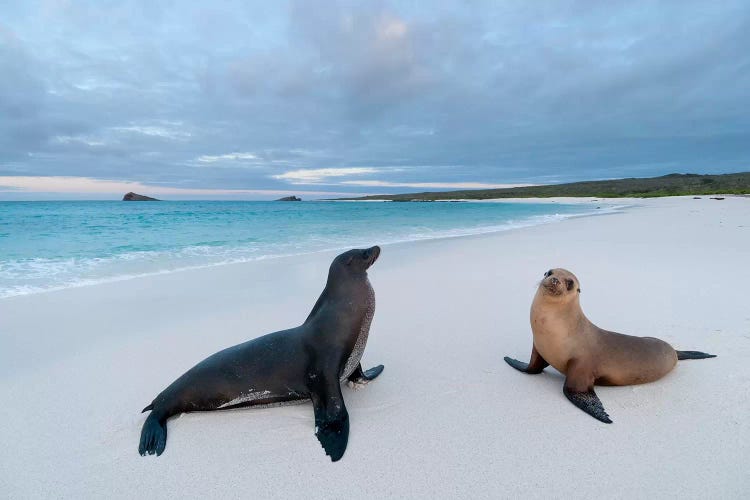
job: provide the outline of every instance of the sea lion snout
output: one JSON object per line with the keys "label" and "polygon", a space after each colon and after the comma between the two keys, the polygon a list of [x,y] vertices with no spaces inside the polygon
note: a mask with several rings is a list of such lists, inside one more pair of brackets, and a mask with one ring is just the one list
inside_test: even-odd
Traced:
{"label": "sea lion snout", "polygon": [[581,291],[576,288],[577,280],[571,272],[561,268],[549,269],[544,273],[544,277],[540,284],[540,288],[543,289],[545,295],[550,296],[559,296],[574,290]]}
{"label": "sea lion snout", "polygon": [[556,277],[548,275],[547,277],[543,279],[540,285],[546,292],[549,295],[561,295],[563,292],[563,288],[559,279]]}
{"label": "sea lion snout", "polygon": [[335,258],[331,265],[329,273],[339,274],[342,276],[350,274],[357,275],[367,271],[374,263],[378,258],[381,252],[381,248],[377,245],[366,249],[353,249],[343,253]]}
{"label": "sea lion snout", "polygon": [[365,251],[365,256],[369,261],[368,268],[373,265],[379,256],[381,251],[380,247],[376,245],[366,250]]}

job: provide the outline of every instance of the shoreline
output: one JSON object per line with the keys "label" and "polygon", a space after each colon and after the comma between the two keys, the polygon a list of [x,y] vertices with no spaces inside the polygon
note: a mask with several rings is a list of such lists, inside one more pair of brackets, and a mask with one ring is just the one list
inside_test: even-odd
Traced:
{"label": "shoreline", "polygon": [[[693,200],[694,196],[675,196],[671,197],[647,198],[603,198],[581,197],[527,198],[507,198],[480,200],[450,200],[469,203],[549,204],[582,205],[598,204],[608,209],[600,213],[562,214],[558,220],[547,220],[538,222],[524,221],[519,224],[506,227],[490,226],[475,228],[462,233],[456,228],[457,234],[448,234],[419,238],[386,241],[376,244],[385,245],[409,244],[418,242],[489,235],[550,224],[555,224],[582,217],[591,217],[617,214],[628,210],[641,208],[648,205],[650,200]],[[252,258],[242,258],[235,261],[228,261],[191,265],[177,268],[111,276],[102,278],[83,280],[75,283],[45,288],[33,288],[29,291],[4,295],[0,292],[0,302],[18,297],[59,292],[71,289],[83,288],[171,274],[224,267],[278,259],[295,258],[305,255],[323,254],[341,251],[357,246],[356,242],[354,245],[331,247],[295,253],[265,255]],[[325,200],[330,201],[363,202],[368,203],[390,202],[390,200]],[[727,198],[749,198],[743,195],[721,195]],[[439,200],[435,203],[447,203],[449,200]],[[711,199],[708,194],[703,199]],[[367,244],[360,242],[360,246]]]}
{"label": "shoreline", "polygon": [[[237,260],[191,265],[182,267],[131,274],[125,274],[93,279],[85,279],[64,285],[40,288],[31,286],[27,291],[6,294],[0,292],[0,301],[26,296],[33,295],[59,292],[71,289],[82,288],[170,274],[237,265],[276,259],[294,258],[306,255],[322,254],[341,251],[363,245],[367,243],[355,243],[351,245],[331,247],[295,253],[264,255],[251,258],[241,258]],[[459,238],[498,233],[542,225],[553,224],[574,218],[607,215],[636,206],[632,204],[628,205],[622,204],[628,199],[617,199],[617,202],[607,203],[601,203],[608,207],[610,211],[574,214],[550,214],[542,216],[532,216],[520,222],[505,224],[498,226],[485,226],[466,229],[459,228],[452,230],[456,234],[443,234],[418,238],[392,240],[376,243],[382,245],[408,244],[416,242]],[[517,201],[512,199],[507,203],[535,203],[524,198]],[[560,198],[560,203],[567,205],[583,204],[585,202],[575,203],[569,203],[566,198]],[[482,203],[495,202],[492,200],[469,200]],[[560,218],[549,220],[538,220],[556,216]],[[500,202],[506,202],[506,200],[496,200]]]}
{"label": "shoreline", "polygon": [[[750,428],[742,417],[750,411],[750,315],[746,311],[746,248],[750,247],[750,198],[721,201],[661,200],[618,213],[616,217],[585,217],[498,233],[388,245],[369,274],[378,301],[362,366],[385,365],[384,373],[360,392],[342,387],[351,422],[349,445],[342,460],[332,465],[315,438],[311,405],[187,414],[169,421],[167,450],[160,458],[138,456],[137,444],[144,417],[139,411],[162,389],[195,363],[218,350],[303,322],[323,288],[333,252],[204,269],[0,300],[0,395],[7,404],[0,407],[0,438],[6,446],[0,468],[0,489],[10,498],[46,497],[177,498],[187,491],[196,496],[307,498],[467,497],[492,498],[504,496],[600,498],[603,490],[628,498],[649,494],[660,498],[701,497],[743,498],[750,489],[744,463],[750,454]],[[660,381],[637,386],[596,388],[614,424],[602,425],[573,406],[562,393],[563,376],[551,368],[531,378],[505,365],[503,355],[526,360],[531,346],[528,312],[537,282],[549,267],[568,267],[581,281],[583,311],[597,325],[627,334],[659,337],[679,349],[703,351],[718,355],[716,359],[682,362]]]}

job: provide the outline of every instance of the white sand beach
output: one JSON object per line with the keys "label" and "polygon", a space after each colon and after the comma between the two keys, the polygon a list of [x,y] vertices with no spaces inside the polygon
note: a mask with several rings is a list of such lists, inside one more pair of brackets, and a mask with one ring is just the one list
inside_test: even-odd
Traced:
{"label": "white sand beach", "polygon": [[[139,411],[180,374],[213,352],[260,335],[301,324],[323,288],[332,252],[188,271],[0,300],[0,498],[515,498],[747,498],[750,493],[750,299],[750,197],[728,197],[721,202],[704,196],[627,201],[632,206],[621,212],[478,236],[386,245],[369,274],[377,296],[377,308],[362,366],[383,364],[384,374],[361,391],[343,388],[351,422],[349,445],[341,462],[331,463],[315,438],[312,405],[189,414],[170,420],[167,448],[161,457],[140,457],[137,448],[144,416]],[[526,361],[532,345],[528,314],[536,284],[549,267],[569,268],[581,279],[581,304],[588,317],[599,326],[628,334],[660,337],[679,349],[704,351],[718,355],[716,359],[683,361],[662,380],[641,386],[596,388],[614,424],[604,425],[573,406],[562,394],[562,376],[551,367],[538,377],[521,374],[502,361],[505,354]]]}

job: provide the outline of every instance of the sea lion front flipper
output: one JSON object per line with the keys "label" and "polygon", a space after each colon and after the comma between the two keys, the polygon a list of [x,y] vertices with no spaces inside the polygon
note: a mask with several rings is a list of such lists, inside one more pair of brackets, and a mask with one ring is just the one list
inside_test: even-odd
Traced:
{"label": "sea lion front flipper", "polygon": [[575,359],[568,362],[566,379],[565,381],[563,391],[566,397],[576,406],[588,414],[604,423],[612,423],[600,400],[594,390],[594,376],[591,368]]}
{"label": "sea lion front flipper", "polygon": [[360,363],[357,367],[347,379],[347,385],[354,390],[358,390],[362,388],[382,373],[384,369],[384,365],[379,365],[364,371],[363,371]]}
{"label": "sea lion front flipper", "polygon": [[313,403],[315,418],[315,434],[325,451],[332,461],[338,461],[343,455],[347,446],[349,430],[349,416],[342,396],[340,383],[337,378],[329,379],[320,373],[314,379],[315,383],[311,388],[311,398]]}
{"label": "sea lion front flipper", "polygon": [[532,351],[529,363],[528,364],[506,356],[504,359],[509,365],[518,370],[528,374],[540,374],[549,364],[538,352],[534,346],[532,346]]}
{"label": "sea lion front flipper", "polygon": [[575,392],[571,390],[566,386],[563,390],[566,397],[576,406],[598,420],[605,423],[612,423],[612,422],[604,408],[602,403],[596,394],[593,388],[585,392]]}

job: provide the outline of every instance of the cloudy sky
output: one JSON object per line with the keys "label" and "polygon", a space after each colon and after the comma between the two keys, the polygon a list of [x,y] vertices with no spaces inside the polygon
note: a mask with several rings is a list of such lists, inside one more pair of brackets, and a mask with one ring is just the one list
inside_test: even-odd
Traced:
{"label": "cloudy sky", "polygon": [[176,198],[224,198],[263,199],[291,193],[310,198],[353,193],[400,192],[657,175],[675,172],[720,173],[750,169],[750,2],[537,1],[345,2],[282,1],[194,2],[30,0],[0,3],[0,199],[67,197],[104,198],[130,190]]}

